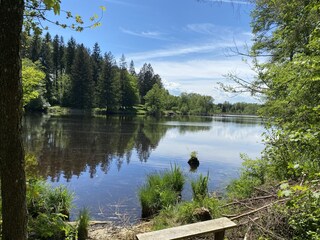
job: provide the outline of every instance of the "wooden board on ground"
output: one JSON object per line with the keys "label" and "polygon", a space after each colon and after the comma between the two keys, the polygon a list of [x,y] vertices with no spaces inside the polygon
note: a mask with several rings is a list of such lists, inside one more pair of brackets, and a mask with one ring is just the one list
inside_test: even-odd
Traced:
{"label": "wooden board on ground", "polygon": [[140,234],[136,236],[138,240],[171,240],[184,239],[188,237],[194,237],[210,233],[215,233],[215,239],[223,238],[225,230],[232,228],[236,226],[236,224],[224,216],[223,218],[211,220],[190,224],[171,228]]}

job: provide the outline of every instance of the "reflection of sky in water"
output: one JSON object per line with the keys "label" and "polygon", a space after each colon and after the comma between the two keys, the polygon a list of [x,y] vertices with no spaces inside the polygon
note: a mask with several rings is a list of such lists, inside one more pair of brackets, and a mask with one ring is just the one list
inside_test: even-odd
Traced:
{"label": "reflection of sky in water", "polygon": [[[130,160],[127,164],[125,155],[122,160],[123,162],[120,171],[117,166],[117,157],[114,158],[107,173],[103,172],[98,165],[92,179],[90,177],[88,165],[79,177],[73,175],[68,183],[63,177],[60,177],[59,182],[51,182],[52,185],[66,184],[69,189],[75,193],[76,198],[74,203],[77,208],[84,206],[90,207],[93,218],[99,220],[119,220],[119,213],[124,214],[128,214],[130,223],[139,218],[140,212],[140,208],[137,196],[137,190],[144,182],[148,174],[170,168],[170,165],[175,164],[179,165],[185,173],[188,179],[194,179],[201,173],[210,175],[210,191],[220,190],[224,188],[230,179],[238,177],[238,170],[241,165],[240,153],[245,153],[253,158],[258,157],[263,147],[261,143],[261,133],[264,131],[262,125],[255,123],[251,120],[250,124],[242,124],[231,121],[227,122],[221,121],[182,122],[174,121],[161,122],[161,124],[169,127],[155,149],[151,152],[150,156],[146,162],[141,162],[134,147]],[[194,173],[189,172],[189,166],[187,162],[190,156],[191,151],[197,151],[200,164],[198,170]],[[188,182],[183,193],[183,199],[191,199],[191,194],[190,183]],[[92,151],[91,147],[85,148],[82,145],[81,153],[83,154],[87,151]],[[65,162],[70,161],[66,155]],[[81,148],[74,145],[73,149]],[[74,210],[73,218],[77,212]],[[66,127],[65,132],[70,132]],[[53,141],[50,137],[49,141]],[[83,141],[79,138],[79,142]]]}

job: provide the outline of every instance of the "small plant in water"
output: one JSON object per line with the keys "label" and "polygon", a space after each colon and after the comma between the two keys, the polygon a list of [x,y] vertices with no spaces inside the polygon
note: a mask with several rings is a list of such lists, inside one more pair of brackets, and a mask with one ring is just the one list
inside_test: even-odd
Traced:
{"label": "small plant in water", "polygon": [[79,214],[77,230],[78,230],[78,240],[84,240],[88,238],[88,229],[90,218],[89,210],[86,208],[82,208],[84,209],[80,210]]}
{"label": "small plant in water", "polygon": [[197,151],[192,151],[190,154],[190,158],[197,158],[197,153],[198,155]]}
{"label": "small plant in water", "polygon": [[193,200],[196,201],[200,201],[206,197],[208,196],[208,188],[209,174],[208,172],[207,176],[203,176],[201,173],[199,177],[196,181],[192,181],[191,184],[193,195]]}

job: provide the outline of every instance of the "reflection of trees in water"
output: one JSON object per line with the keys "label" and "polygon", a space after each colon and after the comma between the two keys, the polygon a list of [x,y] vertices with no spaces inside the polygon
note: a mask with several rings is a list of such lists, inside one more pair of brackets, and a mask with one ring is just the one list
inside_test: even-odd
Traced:
{"label": "reflection of trees in water", "polygon": [[[139,160],[146,162],[152,151],[156,149],[160,140],[165,136],[166,132],[169,128],[182,127],[164,124],[165,120],[158,120],[151,118],[143,118],[123,116],[103,118],[67,117],[29,116],[24,118],[24,126],[25,130],[24,139],[26,150],[35,153],[39,160],[39,168],[40,174],[51,179],[53,181],[58,181],[62,175],[68,182],[74,175],[79,177],[84,172],[88,172],[91,178],[94,177],[98,167],[106,174],[109,170],[112,162],[115,161],[119,172],[124,161],[129,165],[133,150],[136,150]],[[188,126],[182,126],[183,131],[190,131],[209,130],[209,127],[203,128],[204,127],[196,128]]]}
{"label": "reflection of trees in water", "polygon": [[243,124],[244,125],[251,126],[259,124],[263,124],[262,123],[263,120],[261,118],[254,116],[243,116],[239,117],[235,116],[223,116],[221,117],[214,117],[214,120],[218,122],[233,123]]}
{"label": "reflection of trees in water", "polygon": [[149,118],[145,118],[145,120],[139,124],[138,130],[135,141],[135,147],[138,154],[139,160],[143,162],[146,162],[148,158],[149,158],[152,151],[155,150],[158,145],[159,142],[163,136],[165,136],[167,130],[170,127],[163,124],[161,124],[160,120],[151,117]]}
{"label": "reflection of trees in water", "polygon": [[181,125],[183,126],[179,126],[179,133],[181,134],[185,134],[187,132],[194,132],[205,131],[209,131],[211,127],[209,126],[193,126]]}

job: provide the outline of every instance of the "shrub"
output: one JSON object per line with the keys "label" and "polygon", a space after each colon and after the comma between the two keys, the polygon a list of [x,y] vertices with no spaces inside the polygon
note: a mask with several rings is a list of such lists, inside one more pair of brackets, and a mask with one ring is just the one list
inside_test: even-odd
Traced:
{"label": "shrub", "polygon": [[29,216],[28,228],[30,239],[39,239],[48,238],[56,240],[57,239],[74,239],[76,235],[76,229],[64,221],[69,218],[68,217],[71,206],[73,195],[69,193],[65,187],[52,188],[42,180],[29,180],[27,187],[27,205]]}
{"label": "shrub", "polygon": [[35,218],[30,218],[28,223],[29,239],[40,239],[61,240],[71,240],[76,239],[76,231],[75,227],[64,221],[64,215],[57,213],[49,213],[41,213]]}
{"label": "shrub", "polygon": [[250,197],[253,193],[256,187],[262,185],[266,183],[266,179],[270,179],[268,175],[270,171],[269,167],[265,159],[258,159],[254,160],[250,159],[247,155],[241,153],[241,157],[244,161],[242,164],[243,166],[241,170],[240,177],[237,179],[231,181],[227,188],[227,193],[230,198],[246,198]]}

